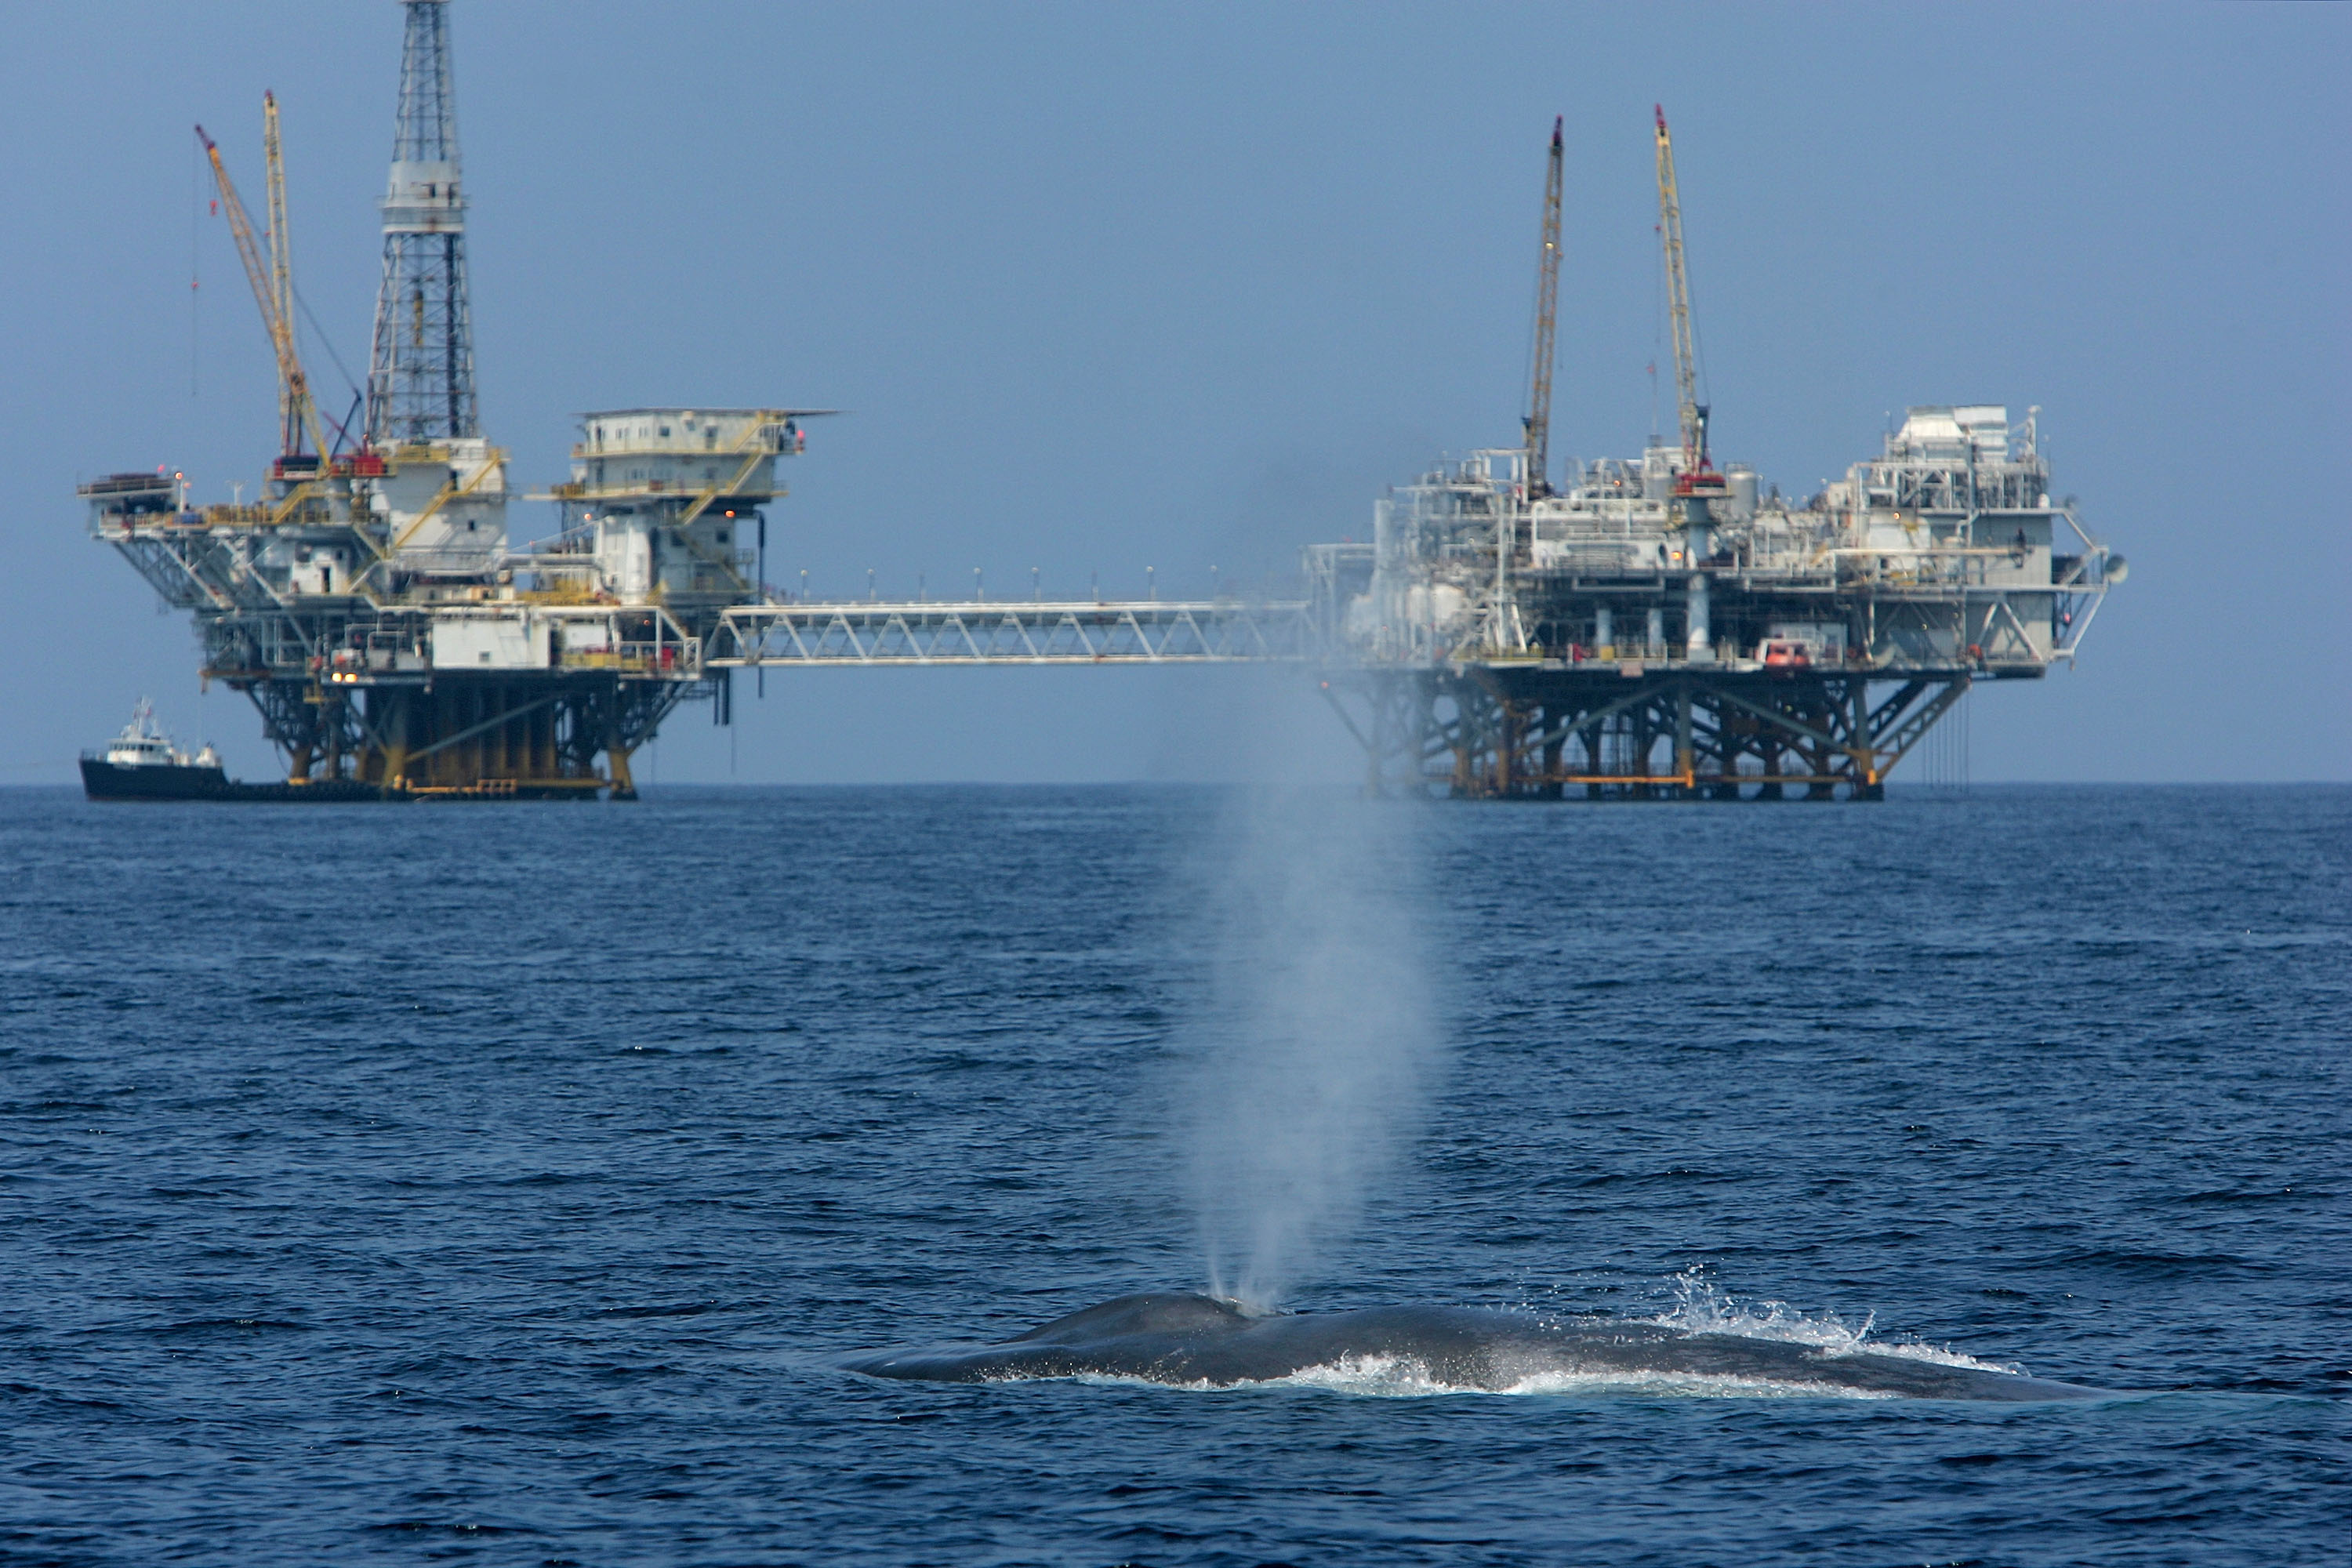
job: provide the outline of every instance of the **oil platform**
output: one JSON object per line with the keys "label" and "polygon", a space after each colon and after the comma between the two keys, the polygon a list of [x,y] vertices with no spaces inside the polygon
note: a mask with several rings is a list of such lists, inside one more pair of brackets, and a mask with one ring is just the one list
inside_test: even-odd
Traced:
{"label": "oil platform", "polygon": [[776,494],[775,462],[800,448],[793,410],[645,409],[587,416],[593,434],[560,493],[577,525],[520,552],[509,547],[507,456],[479,428],[465,241],[466,198],[457,135],[446,3],[408,3],[395,137],[383,216],[383,268],[363,404],[341,426],[321,416],[296,352],[289,229],[275,99],[265,99],[266,252],[213,140],[197,129],[277,359],[282,446],[257,505],[193,507],[172,475],[120,474],[83,486],[92,532],[119,549],[167,602],[195,615],[205,676],[250,695],[296,785],[321,799],[373,795],[551,797],[634,794],[627,759],[684,696],[709,684],[696,632],[709,605],[750,595],[740,541],[746,523]]}
{"label": "oil platform", "polygon": [[1556,489],[1548,461],[1560,237],[1563,134],[1554,124],[1543,209],[1534,366],[1522,441],[1433,469],[1375,503],[1371,543],[1310,545],[1303,555],[1318,623],[1335,653],[1322,688],[1365,750],[1370,787],[1501,798],[1868,800],[1940,717],[1979,680],[2034,679],[2074,653],[2125,561],[2088,533],[2069,501],[2053,502],[2034,408],[2020,422],[1998,405],[1914,407],[1875,456],[1801,503],[1764,489],[1752,468],[1714,466],[1699,378],[1673,143],[1663,108],[1654,122],[1662,250],[1676,369],[1680,439],[1630,458],[1572,463]]}
{"label": "oil platform", "polygon": [[168,605],[194,614],[205,678],[248,694],[288,765],[289,780],[222,799],[633,798],[630,757],[682,701],[702,700],[730,723],[732,670],[772,661],[1112,663],[1311,659],[1317,649],[1304,605],[1141,602],[812,605],[793,602],[758,580],[779,463],[803,451],[809,408],[638,407],[584,414],[568,480],[536,497],[559,511],[546,538],[511,541],[507,455],[479,427],[465,242],[466,199],[456,126],[446,0],[404,0],[404,38],[368,384],[343,424],[323,416],[299,361],[277,102],[264,99],[267,224],[257,229],[213,140],[196,129],[277,362],[281,443],[257,505],[194,505],[169,468],[114,474],[80,487],[92,535],[120,550]]}
{"label": "oil platform", "polygon": [[528,499],[556,510],[544,537],[511,539],[507,457],[479,428],[446,0],[404,0],[404,40],[368,383],[338,423],[315,400],[299,354],[277,102],[264,97],[267,226],[257,231],[214,140],[196,130],[277,363],[280,445],[256,504],[195,506],[170,468],[115,474],[80,487],[92,535],[119,550],[168,604],[194,615],[205,677],[248,694],[288,765],[285,784],[231,787],[216,797],[285,800],[634,798],[630,757],[682,702],[702,700],[727,724],[736,669],[986,664],[1277,663],[1308,668],[1364,748],[1371,789],[1527,798],[1877,798],[1888,772],[1975,679],[2040,676],[2073,653],[2122,564],[2050,495],[2035,424],[1989,405],[1916,409],[1878,456],[1801,505],[1709,458],[1669,141],[1662,111],[1655,131],[1683,437],[1633,459],[1578,463],[1556,490],[1547,458],[1560,239],[1561,132],[1554,126],[1544,207],[1535,368],[1522,440],[1433,470],[1376,503],[1372,543],[1307,546],[1305,595],[1291,600],[984,601],[807,602],[763,582],[768,509],[817,408],[632,407],[582,415],[568,479]]}

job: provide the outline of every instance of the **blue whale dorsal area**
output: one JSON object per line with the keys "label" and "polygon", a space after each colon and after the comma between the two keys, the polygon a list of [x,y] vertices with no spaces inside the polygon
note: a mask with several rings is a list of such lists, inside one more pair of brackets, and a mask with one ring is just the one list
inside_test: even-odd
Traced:
{"label": "blue whale dorsal area", "polygon": [[1003,1343],[876,1353],[849,1360],[850,1370],[887,1378],[964,1383],[1104,1376],[1192,1386],[1224,1387],[1370,1366],[1400,1369],[1435,1389],[1496,1392],[1624,1382],[1832,1394],[2010,1401],[2098,1397],[2105,1391],[1915,1355],[1825,1348],[1803,1342],[1678,1329],[1672,1324],[1588,1317],[1559,1318],[1491,1309],[1419,1305],[1255,1317],[1223,1300],[1187,1292],[1126,1296],[1065,1317]]}

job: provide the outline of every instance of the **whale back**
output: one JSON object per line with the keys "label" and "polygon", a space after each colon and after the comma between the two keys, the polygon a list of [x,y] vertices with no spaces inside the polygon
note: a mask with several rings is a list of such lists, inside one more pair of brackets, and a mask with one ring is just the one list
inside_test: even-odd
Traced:
{"label": "whale back", "polygon": [[1011,1343],[1075,1344],[1141,1334],[1194,1335],[1243,1328],[1252,1321],[1231,1303],[1193,1292],[1132,1294],[1072,1313],[1016,1337]]}
{"label": "whale back", "polygon": [[1656,1322],[1596,1318],[1556,1319],[1494,1309],[1427,1305],[1253,1316],[1226,1301],[1192,1292],[1132,1294],[1065,1316],[1006,1342],[878,1353],[845,1363],[851,1369],[883,1377],[957,1382],[1109,1376],[1193,1386],[1223,1386],[1284,1378],[1311,1369],[1374,1363],[1409,1368],[1434,1386],[1507,1391],[1550,1374],[1654,1377],[1659,1374],[1897,1396],[2011,1401],[2095,1397],[2103,1392],[1996,1371],[1880,1352],[1828,1353],[1811,1344],[1721,1333],[1692,1333]]}

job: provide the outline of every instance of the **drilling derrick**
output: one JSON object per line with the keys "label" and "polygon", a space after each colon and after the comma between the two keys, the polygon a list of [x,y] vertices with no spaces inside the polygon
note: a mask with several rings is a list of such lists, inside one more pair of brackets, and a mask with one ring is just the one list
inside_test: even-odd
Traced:
{"label": "drilling derrick", "polygon": [[373,327],[366,432],[374,447],[471,438],[479,436],[464,241],[464,211],[446,0],[407,0],[396,129],[387,193],[382,204],[384,259]]}

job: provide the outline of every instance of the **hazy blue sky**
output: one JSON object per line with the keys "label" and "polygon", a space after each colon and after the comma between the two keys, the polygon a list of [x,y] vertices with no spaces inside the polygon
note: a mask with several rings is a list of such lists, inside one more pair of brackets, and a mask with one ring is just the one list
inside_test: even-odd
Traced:
{"label": "hazy blue sky", "polygon": [[[1630,454],[1649,432],[1659,336],[1649,106],[1663,100],[1675,126],[1694,289],[1722,454],[1802,491],[1873,450],[1887,415],[1915,402],[2041,404],[2056,485],[2134,564],[2073,670],[1971,699],[1978,779],[2279,780],[2352,777],[2346,511],[2351,12],[2342,5],[808,5],[460,0],[452,7],[484,422],[532,488],[562,477],[575,412],[642,403],[832,405],[772,517],[771,576],[835,593],[968,589],[976,564],[994,588],[1140,590],[1150,565],[1165,595],[1287,570],[1303,541],[1365,534],[1372,498],[1440,453],[1510,441],[1523,396],[1543,147],[1555,112],[1568,122],[1568,204],[1555,453]],[[15,610],[0,783],[59,782],[145,691],[184,739],[214,738],[247,777],[272,765],[243,698],[197,695],[191,632],[80,524],[77,478],[169,461],[210,501],[261,471],[275,428],[267,348],[224,227],[202,211],[190,122],[202,120],[257,194],[262,89],[282,101],[299,286],[346,364],[364,360],[401,32],[394,2],[92,4],[17,8],[0,78],[8,135],[0,291],[8,366],[0,557]],[[1206,671],[773,672],[730,736],[688,710],[648,763],[662,780],[1078,779],[1192,776],[1244,768],[1270,728],[1337,772],[1353,762],[1303,682]],[[314,342],[314,381],[341,382]]]}

